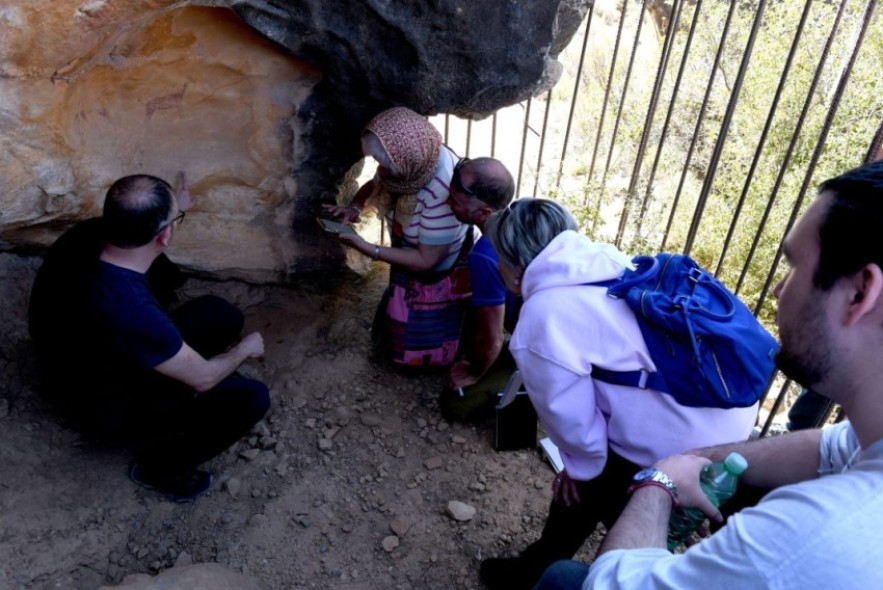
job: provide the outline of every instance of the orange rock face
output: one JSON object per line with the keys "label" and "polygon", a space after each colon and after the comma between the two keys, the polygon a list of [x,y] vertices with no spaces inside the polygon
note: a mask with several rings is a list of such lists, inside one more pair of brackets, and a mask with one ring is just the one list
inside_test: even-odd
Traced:
{"label": "orange rock face", "polygon": [[226,8],[182,7],[171,0],[121,1],[117,0],[16,2],[0,0],[0,220],[0,240],[6,244],[49,243],[63,223],[99,214],[105,191],[116,178],[133,173],[151,173],[173,182],[179,169],[188,172],[196,202],[170,253],[174,259],[193,268],[254,280],[283,279],[297,248],[290,236],[290,217],[296,183],[290,174],[303,150],[295,112],[319,79],[319,72],[258,35]]}

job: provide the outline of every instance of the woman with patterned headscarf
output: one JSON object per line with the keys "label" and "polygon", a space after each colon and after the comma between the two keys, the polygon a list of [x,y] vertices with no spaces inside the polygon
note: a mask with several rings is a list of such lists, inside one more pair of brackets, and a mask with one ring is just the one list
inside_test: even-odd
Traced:
{"label": "woman with patterned headscarf", "polygon": [[373,179],[361,187],[347,207],[327,207],[331,213],[346,222],[358,221],[361,212],[368,205],[376,207],[387,220],[391,236],[391,247],[371,243],[354,233],[342,233],[339,237],[343,243],[370,257],[391,264],[390,284],[382,300],[375,320],[373,333],[375,345],[395,363],[412,367],[445,366],[452,364],[458,343],[463,312],[470,292],[464,245],[469,227],[457,221],[447,202],[450,183],[457,157],[443,144],[440,133],[422,116],[404,107],[396,107],[380,113],[369,122],[362,136],[363,153],[379,162]]}

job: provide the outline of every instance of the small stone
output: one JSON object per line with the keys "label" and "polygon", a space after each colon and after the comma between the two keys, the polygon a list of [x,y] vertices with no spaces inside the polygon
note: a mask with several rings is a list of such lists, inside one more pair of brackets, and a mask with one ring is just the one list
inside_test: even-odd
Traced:
{"label": "small stone", "polygon": [[327,438],[323,438],[318,440],[318,449],[325,451],[330,450],[333,446],[333,441]]}
{"label": "small stone", "polygon": [[174,567],[183,567],[188,566],[193,564],[193,561],[191,555],[185,551],[182,551],[178,556],[174,564]]}
{"label": "small stone", "polygon": [[424,467],[429,470],[434,470],[443,467],[443,461],[441,457],[432,457],[424,461]]}
{"label": "small stone", "polygon": [[453,435],[451,440],[452,444],[464,444],[467,442],[466,441],[465,437],[458,435]]}
{"label": "small stone", "polygon": [[256,459],[261,452],[261,450],[256,448],[251,448],[253,449],[248,449],[239,453],[239,456],[249,461]]}
{"label": "small stone", "polygon": [[379,415],[373,414],[364,413],[360,415],[360,420],[363,425],[371,427],[379,426],[381,423],[381,419]]}
{"label": "small stone", "polygon": [[260,438],[259,442],[261,449],[268,450],[276,448],[277,444],[277,440],[269,435],[265,435]]}
{"label": "small stone", "polygon": [[316,419],[314,418],[310,418],[305,421],[305,425],[307,428],[314,429],[316,425]]}
{"label": "small stone", "polygon": [[381,544],[384,550],[389,553],[393,551],[400,545],[400,541],[398,537],[394,535],[391,535],[386,537],[382,540]]}
{"label": "small stone", "polygon": [[260,527],[265,526],[269,520],[267,516],[263,514],[255,514],[250,518],[248,522],[249,526]]}
{"label": "small stone", "polygon": [[408,519],[404,517],[398,517],[390,522],[390,530],[394,533],[401,538],[405,536],[411,527],[413,523]]}
{"label": "small stone", "polygon": [[226,490],[234,499],[237,498],[241,489],[241,480],[235,477],[231,477],[225,482],[224,486]]}
{"label": "small stone", "polygon": [[447,513],[457,521],[464,522],[471,520],[476,515],[476,509],[473,507],[460,501],[452,500],[447,504]]}
{"label": "small stone", "polygon": [[333,439],[340,430],[340,426],[334,426],[336,427],[327,428],[323,433],[325,438],[329,439]]}

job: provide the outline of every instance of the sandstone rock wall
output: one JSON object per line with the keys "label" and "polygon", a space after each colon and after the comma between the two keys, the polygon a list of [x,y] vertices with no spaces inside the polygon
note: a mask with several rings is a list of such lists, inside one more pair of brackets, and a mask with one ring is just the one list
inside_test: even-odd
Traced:
{"label": "sandstone rock wall", "polygon": [[278,274],[292,255],[289,231],[292,198],[297,189],[292,173],[292,153],[301,132],[295,113],[319,78],[319,72],[247,27],[230,9],[217,7],[179,7],[169,0],[133,2],[78,2],[59,0],[5,6],[0,13],[4,31],[0,93],[0,205],[3,242],[45,243],[53,238],[63,224],[99,213],[105,190],[117,177],[138,172],[152,173],[173,181],[178,170],[187,170],[197,201],[171,253],[184,264],[261,281]]}
{"label": "sandstone rock wall", "polygon": [[400,103],[427,114],[446,112],[481,116],[547,89],[558,77],[557,53],[577,28],[590,0],[521,2],[490,0],[412,0],[408,2],[301,0],[0,0],[0,249],[46,245],[74,221],[98,214],[107,187],[120,176],[144,171],[173,181],[178,170],[187,170],[197,202],[170,253],[174,259],[194,269],[256,281],[286,280],[292,273],[328,267],[343,260],[338,243],[317,231],[313,216],[320,203],[346,197],[355,187],[349,179],[360,159],[358,136],[365,122],[378,111]]}

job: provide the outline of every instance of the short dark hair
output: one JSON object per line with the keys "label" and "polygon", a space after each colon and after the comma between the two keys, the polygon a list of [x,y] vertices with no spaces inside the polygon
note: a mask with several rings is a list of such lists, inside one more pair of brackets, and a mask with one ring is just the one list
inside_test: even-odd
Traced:
{"label": "short dark hair", "polygon": [[481,157],[473,159],[469,159],[463,164],[462,169],[467,169],[473,173],[474,179],[469,189],[478,199],[496,211],[502,210],[512,201],[515,191],[514,180],[506,167],[499,161],[493,158],[485,157]]}
{"label": "short dark hair", "polygon": [[814,275],[814,285],[823,290],[828,290],[841,278],[852,275],[868,264],[875,264],[883,270],[883,242],[878,233],[883,225],[883,161],[877,161],[852,170],[823,182],[818,193],[830,192],[833,198],[820,224],[819,230],[820,250],[819,262]]}
{"label": "short dark hair", "polygon": [[174,198],[172,187],[165,181],[157,177],[146,175],[134,175],[121,178],[112,184],[106,195],[103,211],[108,242],[115,246],[128,249],[142,246],[149,243],[169,222],[173,209]]}

